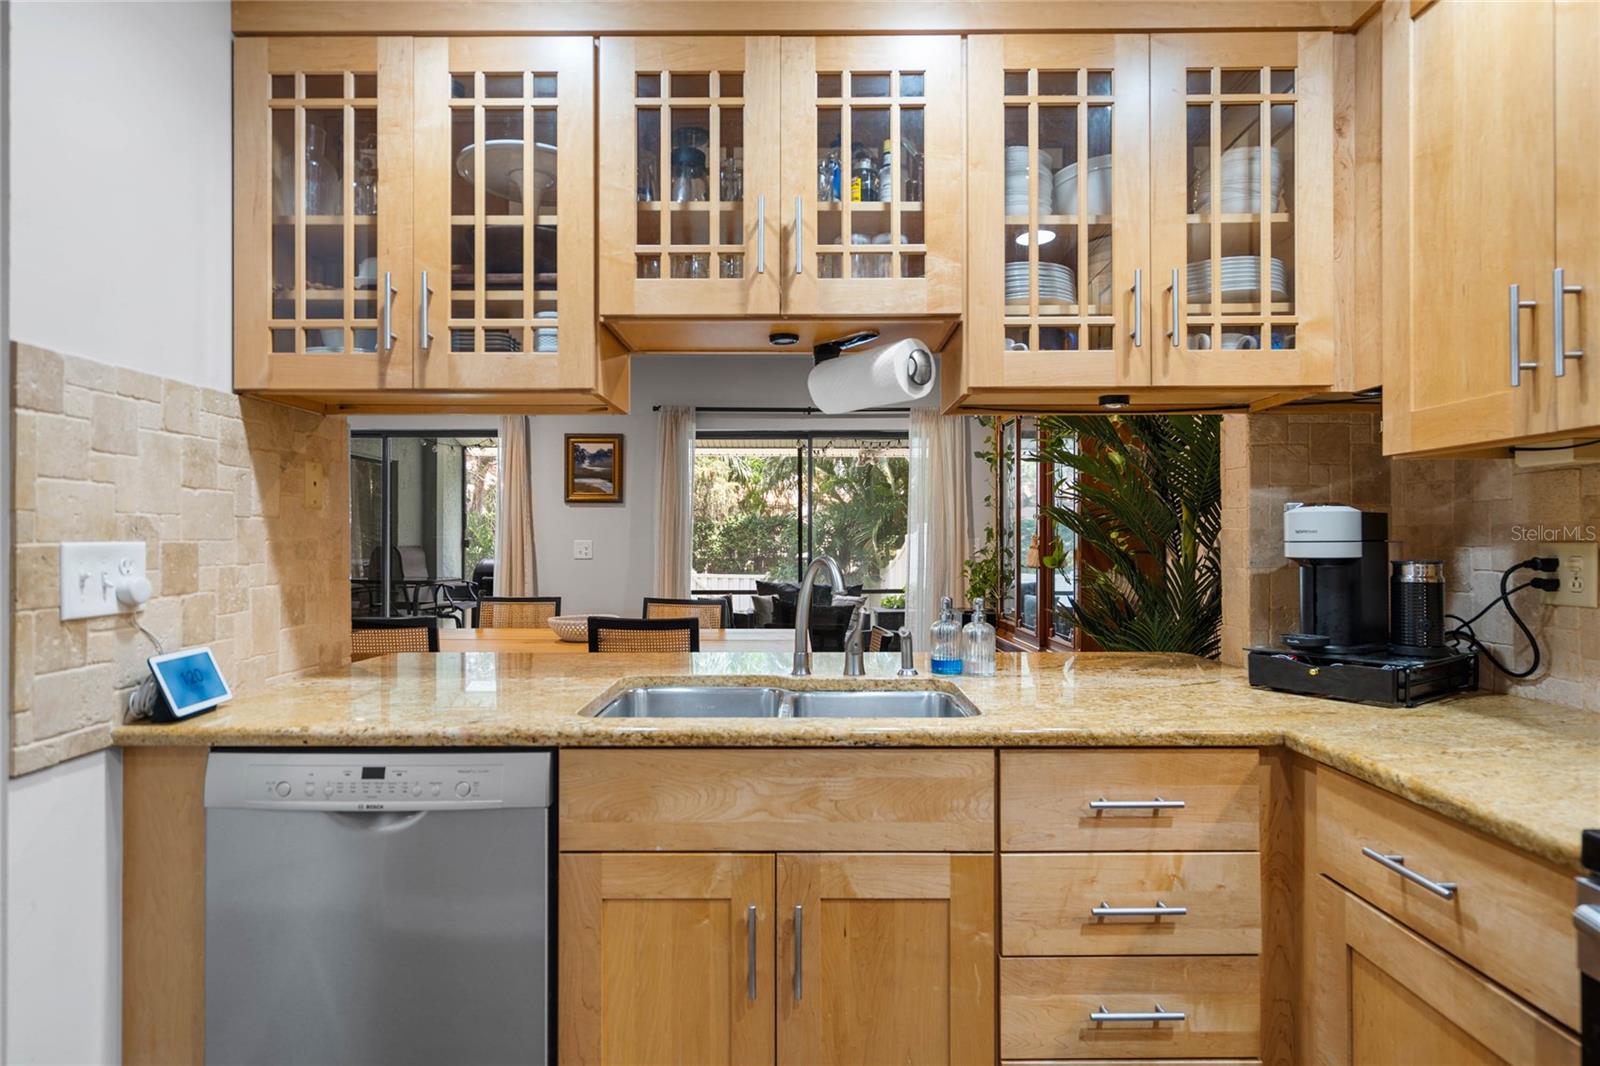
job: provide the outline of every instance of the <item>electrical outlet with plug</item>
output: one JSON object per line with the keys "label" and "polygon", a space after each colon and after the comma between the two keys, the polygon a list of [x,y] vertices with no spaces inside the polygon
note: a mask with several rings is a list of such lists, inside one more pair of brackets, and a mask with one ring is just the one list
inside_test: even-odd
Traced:
{"label": "electrical outlet with plug", "polygon": [[1597,566],[1600,561],[1600,542],[1581,542],[1553,543],[1541,547],[1541,554],[1557,558],[1558,565],[1554,575],[1560,582],[1558,591],[1545,591],[1542,596],[1543,604],[1585,607],[1593,608],[1600,605]]}

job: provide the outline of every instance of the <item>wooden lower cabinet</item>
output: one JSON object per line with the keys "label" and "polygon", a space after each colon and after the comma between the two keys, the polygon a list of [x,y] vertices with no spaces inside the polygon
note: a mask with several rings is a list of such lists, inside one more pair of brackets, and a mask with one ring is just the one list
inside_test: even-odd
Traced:
{"label": "wooden lower cabinet", "polygon": [[559,1038],[561,1063],[642,1066],[654,1063],[732,1064],[989,1063],[994,1062],[994,865],[990,854],[663,854],[597,853],[563,855],[560,868]]}
{"label": "wooden lower cabinet", "polygon": [[1404,1063],[1468,1066],[1578,1066],[1581,1048],[1572,1034],[1454,958],[1332,882],[1322,878],[1315,887],[1319,940],[1314,973],[1316,992],[1311,1001],[1316,1066],[1399,1066]]}

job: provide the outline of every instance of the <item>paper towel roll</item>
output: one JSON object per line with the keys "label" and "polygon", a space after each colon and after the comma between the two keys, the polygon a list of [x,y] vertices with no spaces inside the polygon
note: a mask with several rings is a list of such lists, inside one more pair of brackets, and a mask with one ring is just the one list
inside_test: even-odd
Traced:
{"label": "paper towel roll", "polygon": [[904,339],[875,351],[843,355],[818,363],[809,374],[808,385],[814,405],[824,413],[835,414],[904,403],[927,397],[934,385],[934,360],[924,345],[913,339]]}

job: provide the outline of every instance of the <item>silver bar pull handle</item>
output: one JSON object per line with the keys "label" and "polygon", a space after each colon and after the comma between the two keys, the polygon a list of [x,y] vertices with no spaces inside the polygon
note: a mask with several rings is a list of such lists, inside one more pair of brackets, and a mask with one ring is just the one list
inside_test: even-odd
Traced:
{"label": "silver bar pull handle", "polygon": [[793,946],[794,956],[792,986],[793,985],[793,1000],[798,1003],[803,999],[803,906],[796,904],[793,913],[794,937]]}
{"label": "silver bar pull handle", "polygon": [[1522,370],[1535,370],[1538,366],[1538,361],[1524,361],[1521,357],[1521,347],[1520,326],[1521,310],[1536,307],[1537,300],[1523,300],[1520,296],[1520,284],[1513,283],[1509,287],[1509,340],[1510,362],[1510,384],[1513,388],[1520,387]]}
{"label": "silver bar pull handle", "polygon": [[1091,810],[1170,810],[1183,809],[1187,806],[1184,800],[1167,800],[1158,796],[1148,800],[1109,800],[1103,797],[1090,801],[1088,805]]}
{"label": "silver bar pull handle", "polygon": [[758,993],[757,976],[757,937],[758,909],[754,903],[747,907],[746,917],[747,925],[747,997],[752,1002],[756,1001]]}
{"label": "silver bar pull handle", "polygon": [[794,252],[795,260],[794,271],[797,276],[803,274],[803,195],[796,195],[795,200],[794,237]]}
{"label": "silver bar pull handle", "polygon": [[757,262],[757,272],[762,274],[766,273],[766,235],[765,222],[766,208],[765,195],[761,193],[758,197]]}
{"label": "silver bar pull handle", "polygon": [[392,272],[386,271],[384,275],[384,285],[385,291],[383,307],[383,350],[387,352],[392,351],[395,345],[395,335],[393,329],[393,298],[396,292],[392,284]]}
{"label": "silver bar pull handle", "polygon": [[1405,859],[1403,855],[1381,853],[1370,847],[1362,847],[1363,855],[1404,878],[1445,899],[1452,899],[1456,894],[1458,887],[1456,883],[1435,881],[1405,866]]}
{"label": "silver bar pull handle", "polygon": [[1185,906],[1169,906],[1159,899],[1154,906],[1136,907],[1114,907],[1103,901],[1090,911],[1094,917],[1165,917],[1187,916],[1189,909]]}
{"label": "silver bar pull handle", "polygon": [[1136,268],[1134,278],[1133,292],[1134,306],[1134,321],[1131,337],[1135,348],[1142,348],[1143,328],[1143,316],[1142,312],[1143,300],[1142,269]]}
{"label": "silver bar pull handle", "polygon": [[1186,1012],[1164,1010],[1158,1002],[1151,1011],[1117,1012],[1108,1011],[1103,1004],[1089,1016],[1091,1021],[1099,1023],[1108,1022],[1185,1022]]}
{"label": "silver bar pull handle", "polygon": [[1580,295],[1583,291],[1583,285],[1566,285],[1564,277],[1564,268],[1556,267],[1553,272],[1553,331],[1554,376],[1559,377],[1565,376],[1567,359],[1581,359],[1584,355],[1583,349],[1567,350],[1565,332],[1565,311],[1566,295]]}
{"label": "silver bar pull handle", "polygon": [[425,269],[420,274],[419,325],[419,347],[425,351],[431,348],[432,335],[429,329],[429,300],[431,292],[428,282],[428,273]]}
{"label": "silver bar pull handle", "polygon": [[1180,347],[1179,339],[1180,331],[1180,312],[1179,295],[1180,273],[1179,268],[1173,268],[1171,275],[1170,297],[1170,324],[1168,336],[1170,344],[1174,349]]}

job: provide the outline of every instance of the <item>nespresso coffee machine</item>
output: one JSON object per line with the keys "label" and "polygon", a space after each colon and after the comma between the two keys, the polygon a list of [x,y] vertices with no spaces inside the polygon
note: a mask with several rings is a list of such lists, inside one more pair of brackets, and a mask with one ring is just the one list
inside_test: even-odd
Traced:
{"label": "nespresso coffee machine", "polygon": [[[1279,646],[1249,648],[1247,664],[1250,684],[1306,694],[1391,705],[1411,706],[1477,685],[1477,655],[1455,652],[1444,644],[1435,603],[1443,603],[1442,563],[1411,559],[1394,565],[1394,582],[1391,586],[1386,514],[1346,506],[1288,503],[1284,512],[1284,552],[1299,568],[1299,616],[1297,632],[1281,634]],[[1390,598],[1400,605],[1401,641],[1391,638]],[[1413,586],[1429,583],[1420,593]]]}

